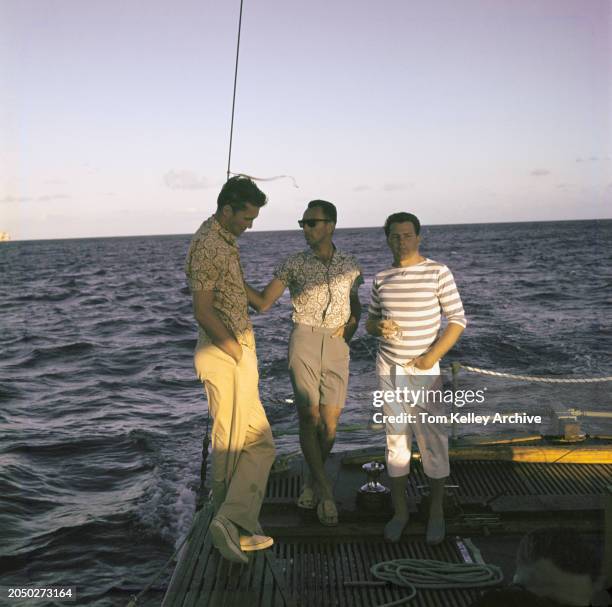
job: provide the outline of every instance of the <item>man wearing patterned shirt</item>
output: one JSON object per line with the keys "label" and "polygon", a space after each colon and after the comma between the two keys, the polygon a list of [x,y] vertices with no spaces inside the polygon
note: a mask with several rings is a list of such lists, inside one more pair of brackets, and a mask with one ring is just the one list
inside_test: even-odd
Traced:
{"label": "man wearing patterned shirt", "polygon": [[[380,389],[386,391],[406,387],[422,394],[441,385],[439,361],[456,343],[466,326],[464,311],[452,274],[446,266],[420,255],[420,222],[416,216],[402,212],[387,217],[384,228],[388,245],[393,255],[393,266],[377,274],[373,282],[371,300],[366,328],[369,333],[381,337],[376,366]],[[423,422],[419,412],[427,409],[426,398],[418,402],[402,403],[398,401],[383,405],[383,411],[390,416],[405,411],[414,415],[414,423],[386,423],[386,458],[395,515],[385,527],[385,537],[392,541],[398,541],[408,521],[408,509],[405,496],[406,482],[410,467],[412,435],[416,437],[425,474],[429,479],[431,500],[427,530],[427,541],[431,544],[441,543],[445,535],[443,508],[444,481],[449,474],[448,441],[444,425]],[[439,337],[441,309],[449,323]]]}
{"label": "man wearing patterned shirt", "polygon": [[332,240],[337,218],[337,210],[331,202],[315,200],[310,202],[299,223],[310,249],[291,256],[276,268],[273,279],[261,293],[246,285],[249,301],[258,311],[266,311],[289,287],[293,308],[292,318],[294,325],[289,344],[289,371],[295,395],[300,427],[300,444],[309,470],[304,487],[298,501],[298,507],[316,509],[321,524],[331,526],[337,524],[337,513],[332,486],[325,472],[324,463],[333,446],[339,416],[346,399],[349,369],[349,342],[357,327],[361,312],[357,289],[363,280],[359,266],[354,258],[337,250]]}
{"label": "man wearing patterned shirt", "polygon": [[258,393],[258,372],[253,329],[248,314],[248,303],[236,240],[257,218],[260,207],[266,204],[266,197],[249,178],[235,177],[228,180],[218,196],[216,213],[204,222],[192,239],[187,256],[185,269],[192,295],[194,315],[198,323],[198,340],[194,357],[196,373],[205,386],[213,422],[211,435],[212,449],[212,493],[215,515],[210,527],[213,543],[227,560],[243,563],[248,561],[245,552],[266,548],[273,544],[273,539],[259,534],[258,517],[275,451],[270,427]]}

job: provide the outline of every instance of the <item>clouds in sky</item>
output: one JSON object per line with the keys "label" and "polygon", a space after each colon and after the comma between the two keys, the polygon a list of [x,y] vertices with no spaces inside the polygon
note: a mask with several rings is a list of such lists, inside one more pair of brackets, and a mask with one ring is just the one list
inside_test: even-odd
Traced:
{"label": "clouds in sky", "polygon": [[25,196],[7,196],[3,198],[0,198],[0,204],[20,203],[29,202],[46,202],[58,200],[63,200],[70,199],[71,196],[64,194],[53,194],[49,195],[43,195],[35,197]]}
{"label": "clouds in sky", "polygon": [[[413,183],[394,182],[384,183],[381,189],[386,192],[397,192],[407,190],[415,186]],[[361,192],[370,191],[376,189],[369,185],[365,184],[361,184],[353,187],[352,190],[354,192]]]}
{"label": "clouds in sky", "polygon": [[206,177],[200,176],[193,171],[185,170],[176,171],[172,170],[164,175],[164,182],[167,187],[174,190],[196,190],[207,189],[214,186]]}
{"label": "clouds in sky", "polygon": [[383,191],[390,192],[403,191],[411,188],[414,184],[410,183],[394,182],[389,183],[385,183],[383,187]]}
{"label": "clouds in sky", "polygon": [[[433,3],[392,0],[385,3],[312,1],[307,3],[252,2],[244,15],[231,167],[266,178],[261,184],[276,212],[263,213],[255,229],[292,229],[306,199],[322,198],[334,201],[347,226],[380,225],[380,219],[408,202],[418,206],[424,221],[449,223],[573,219],[610,216],[609,183],[612,179],[610,120],[610,0],[540,0],[531,3],[502,0],[442,0]],[[21,43],[0,54],[0,225],[16,239],[69,236],[185,233],[194,229],[195,209],[212,209],[225,176],[235,60],[238,8],[234,2],[181,2],[181,11],[167,11],[167,3],[122,3],[119,20],[115,2],[64,0],[45,13],[45,27],[32,2],[3,2],[1,31]],[[280,172],[295,175],[294,179],[268,180]],[[38,219],[62,213],[71,221]]]}

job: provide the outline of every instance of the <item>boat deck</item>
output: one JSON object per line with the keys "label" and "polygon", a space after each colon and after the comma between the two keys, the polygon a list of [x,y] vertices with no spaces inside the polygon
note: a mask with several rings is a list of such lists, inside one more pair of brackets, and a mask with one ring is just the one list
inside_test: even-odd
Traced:
{"label": "boat deck", "polygon": [[[501,566],[507,583],[511,579],[517,545],[523,534],[536,527],[556,524],[576,527],[595,542],[601,542],[604,526],[604,503],[612,489],[612,463],[574,464],[479,460],[453,461],[446,497],[447,537],[443,544],[433,547],[424,542],[427,506],[427,484],[419,463],[415,461],[407,490],[412,510],[410,522],[401,541],[393,545],[382,539],[383,526],[390,516],[389,506],[373,503],[369,511],[356,508],[356,491],[367,480],[360,466],[361,461],[380,458],[381,452],[353,453],[333,454],[326,468],[333,479],[340,520],[338,527],[324,527],[317,521],[315,512],[299,510],[295,504],[303,480],[303,463],[301,459],[290,460],[286,469],[271,475],[260,519],[264,530],[276,539],[272,549],[251,555],[248,565],[229,564],[212,547],[207,531],[210,515],[206,509],[197,513],[192,537],[183,550],[162,607],[212,606],[217,607],[339,607],[348,606],[373,607],[402,599],[407,593],[405,588],[385,583],[377,583],[370,573],[370,566],[377,562],[402,558],[431,559],[460,563],[469,558],[476,562],[479,550],[485,562]],[[480,594],[478,589],[422,590],[409,603],[418,606],[467,606]],[[464,542],[470,537],[476,550]],[[384,473],[379,480],[388,486]]]}

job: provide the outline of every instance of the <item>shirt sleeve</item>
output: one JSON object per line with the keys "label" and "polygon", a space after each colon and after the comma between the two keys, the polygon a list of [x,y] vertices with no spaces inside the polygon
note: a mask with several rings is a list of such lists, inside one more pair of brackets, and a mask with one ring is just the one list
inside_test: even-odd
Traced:
{"label": "shirt sleeve", "polygon": [[210,243],[205,239],[198,239],[192,243],[186,261],[186,273],[189,285],[191,291],[214,291],[218,285],[220,279],[225,272],[224,256]]}
{"label": "shirt sleeve", "polygon": [[363,273],[360,266],[355,262],[354,277],[353,283],[352,283],[350,291],[351,295],[357,295],[359,287],[364,283]]}
{"label": "shirt sleeve", "polygon": [[286,286],[288,286],[291,278],[292,270],[292,259],[293,258],[289,257],[279,264],[275,269],[273,273],[274,278],[279,280]]}
{"label": "shirt sleeve", "polygon": [[444,267],[438,276],[437,296],[445,316],[448,322],[458,324],[465,328],[467,323],[461,299],[452,274],[448,268]]}
{"label": "shirt sleeve", "polygon": [[369,303],[368,313],[370,317],[379,318],[381,317],[381,308],[379,296],[378,291],[378,285],[375,277],[372,286],[370,304]]}

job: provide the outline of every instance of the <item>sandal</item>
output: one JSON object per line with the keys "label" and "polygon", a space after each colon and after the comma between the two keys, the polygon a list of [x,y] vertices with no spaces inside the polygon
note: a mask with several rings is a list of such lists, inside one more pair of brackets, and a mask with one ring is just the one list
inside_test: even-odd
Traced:
{"label": "sandal", "polygon": [[336,526],[338,523],[338,515],[335,502],[331,499],[325,499],[320,501],[317,507],[317,516],[321,524],[325,526]]}
{"label": "sandal", "polygon": [[302,509],[313,510],[317,504],[317,500],[314,491],[311,487],[305,486],[302,491],[297,501],[297,507]]}

